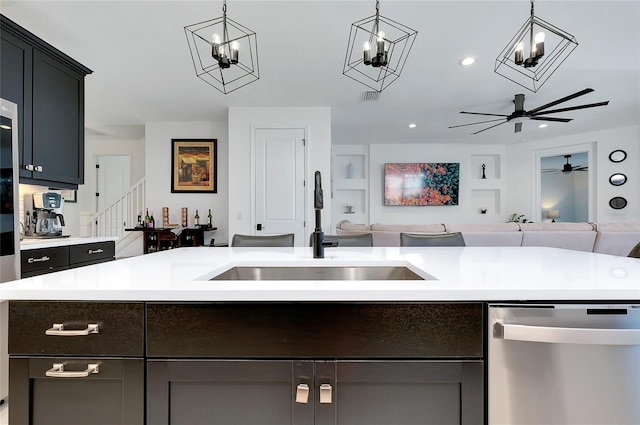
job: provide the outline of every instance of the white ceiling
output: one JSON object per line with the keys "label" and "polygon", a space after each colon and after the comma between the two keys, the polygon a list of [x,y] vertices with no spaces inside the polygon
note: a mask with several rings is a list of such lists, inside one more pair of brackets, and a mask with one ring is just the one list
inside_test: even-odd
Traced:
{"label": "white ceiling", "polygon": [[[529,0],[475,1],[414,1],[382,0],[380,14],[419,31],[402,75],[374,101],[361,101],[363,92],[370,89],[342,75],[343,67],[351,23],[375,14],[375,1],[261,1],[227,0],[228,17],[257,32],[260,80],[225,96],[195,76],[183,27],[222,15],[222,1],[1,1],[1,13],[95,71],[86,78],[86,124],[90,134],[99,133],[128,137],[135,128],[140,135],[145,122],[225,120],[228,107],[281,107],[330,106],[332,111],[332,143],[515,143],[622,126],[640,124],[640,1],[536,1],[536,15],[576,37],[579,46],[536,94],[493,72],[496,57],[529,16]],[[596,91],[560,106],[564,107],[609,100],[608,106],[553,115],[575,119],[569,123],[553,123],[541,130],[535,122],[525,122],[523,132],[514,134],[511,122],[471,137],[471,132],[484,128],[480,125],[451,129],[447,126],[478,121],[485,118],[459,114],[460,110],[506,114],[513,112],[513,97],[524,92],[526,111],[588,87]],[[470,55],[477,58],[476,64],[465,69],[457,64],[460,59]],[[410,122],[418,124],[414,130],[407,127]]]}

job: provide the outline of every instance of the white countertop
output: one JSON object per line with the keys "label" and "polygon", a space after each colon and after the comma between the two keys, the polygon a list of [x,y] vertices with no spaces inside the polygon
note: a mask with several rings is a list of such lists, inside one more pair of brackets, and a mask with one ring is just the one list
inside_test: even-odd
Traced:
{"label": "white countertop", "polygon": [[43,248],[49,248],[53,247],[74,245],[92,243],[110,241],[116,241],[118,237],[73,237],[51,238],[33,238],[25,237],[20,243],[20,250],[22,251]]}
{"label": "white countertop", "polygon": [[[195,247],[171,250],[9,282],[0,285],[0,299],[48,300],[199,301],[572,301],[640,301],[640,259],[551,248],[525,247],[406,248],[326,248],[324,259],[313,259],[311,248],[239,248]],[[212,281],[208,279],[234,266],[275,266],[363,266],[404,265],[422,276],[432,275],[436,280],[410,281]]]}

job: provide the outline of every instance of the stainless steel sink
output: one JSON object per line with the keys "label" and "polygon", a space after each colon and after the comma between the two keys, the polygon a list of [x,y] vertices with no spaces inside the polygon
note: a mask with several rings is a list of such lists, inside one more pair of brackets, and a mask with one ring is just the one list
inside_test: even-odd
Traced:
{"label": "stainless steel sink", "polygon": [[343,267],[300,267],[296,266],[290,267],[279,266],[277,267],[266,266],[262,267],[234,267],[214,277],[209,280],[426,280],[405,266],[365,266]]}

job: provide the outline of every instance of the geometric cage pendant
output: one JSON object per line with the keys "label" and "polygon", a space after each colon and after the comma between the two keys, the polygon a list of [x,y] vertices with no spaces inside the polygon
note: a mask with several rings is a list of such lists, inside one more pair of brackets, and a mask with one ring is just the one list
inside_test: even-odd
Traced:
{"label": "geometric cage pendant", "polygon": [[509,42],[496,59],[494,71],[498,74],[534,92],[538,90],[567,58],[578,45],[574,36],[547,22],[535,16],[534,11],[533,0],[531,0],[531,16]]}

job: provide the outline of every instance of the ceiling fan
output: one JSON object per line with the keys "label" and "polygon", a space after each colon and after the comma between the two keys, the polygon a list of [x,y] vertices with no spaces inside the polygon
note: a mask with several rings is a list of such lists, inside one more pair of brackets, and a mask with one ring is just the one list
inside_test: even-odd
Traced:
{"label": "ceiling fan", "polygon": [[550,110],[546,109],[594,91],[593,89],[588,88],[533,109],[529,111],[524,110],[524,94],[516,94],[514,99],[515,109],[511,115],[487,113],[471,112],[462,111],[461,114],[481,115],[502,117],[495,119],[453,126],[448,127],[453,128],[499,121],[501,122],[470,134],[474,135],[502,124],[509,122],[514,122],[514,133],[522,132],[522,122],[529,120],[546,121],[561,122],[566,123],[573,119],[549,117],[545,115],[581,109],[608,105],[609,101],[594,103]]}
{"label": "ceiling fan", "polygon": [[543,169],[542,171],[543,173],[554,172],[556,175],[560,172],[567,174],[571,173],[573,171],[588,171],[588,166],[578,165],[580,166],[574,166],[568,162],[571,155],[563,155],[566,159],[566,163],[563,165],[562,169]]}

